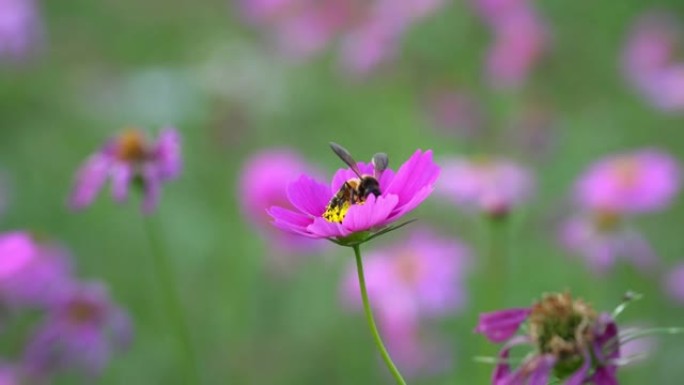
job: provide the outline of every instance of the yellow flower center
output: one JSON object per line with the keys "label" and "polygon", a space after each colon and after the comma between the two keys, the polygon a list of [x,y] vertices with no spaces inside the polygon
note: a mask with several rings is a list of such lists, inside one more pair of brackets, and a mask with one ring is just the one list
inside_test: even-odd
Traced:
{"label": "yellow flower center", "polygon": [[329,206],[326,210],[322,215],[323,218],[332,223],[342,223],[348,211],[351,206],[351,202],[345,202],[339,206]]}
{"label": "yellow flower center", "polygon": [[116,154],[119,159],[123,161],[137,161],[144,160],[147,153],[145,139],[142,133],[136,129],[128,129],[117,138],[117,152]]}

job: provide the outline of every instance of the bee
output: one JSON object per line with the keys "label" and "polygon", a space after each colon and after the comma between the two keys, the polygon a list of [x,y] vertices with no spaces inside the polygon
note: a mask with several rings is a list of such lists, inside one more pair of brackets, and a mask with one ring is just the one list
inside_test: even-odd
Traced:
{"label": "bee", "polygon": [[347,211],[351,205],[365,202],[368,196],[373,195],[377,197],[381,195],[380,185],[378,180],[384,170],[387,169],[389,163],[388,156],[384,153],[377,153],[372,158],[372,162],[374,169],[373,175],[362,174],[359,169],[355,161],[347,150],[338,144],[331,142],[330,145],[333,151],[344,163],[350,167],[357,177],[345,181],[339,190],[331,199],[326,207],[323,217],[330,222],[334,222],[341,223]]}

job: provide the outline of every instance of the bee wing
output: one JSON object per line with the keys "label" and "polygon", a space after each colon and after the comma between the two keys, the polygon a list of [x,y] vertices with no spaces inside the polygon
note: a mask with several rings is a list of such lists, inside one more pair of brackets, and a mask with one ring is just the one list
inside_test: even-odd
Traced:
{"label": "bee wing", "polygon": [[374,176],[377,180],[380,177],[384,170],[388,168],[389,161],[388,157],[386,153],[376,153],[372,159],[372,163],[374,167]]}
{"label": "bee wing", "polygon": [[343,162],[349,166],[356,175],[360,178],[362,178],[361,173],[355,161],[347,150],[338,144],[330,141],[330,146],[335,153]]}

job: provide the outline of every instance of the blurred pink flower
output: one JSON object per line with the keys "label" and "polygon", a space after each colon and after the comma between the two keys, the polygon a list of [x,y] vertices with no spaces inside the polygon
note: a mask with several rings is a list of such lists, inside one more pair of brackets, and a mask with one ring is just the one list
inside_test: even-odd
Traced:
{"label": "blurred pink flower", "polygon": [[151,143],[140,130],[132,129],[106,142],[104,146],[94,154],[88,158],[78,171],[70,200],[70,206],[74,209],[83,209],[91,204],[107,180],[111,179],[113,197],[116,202],[126,202],[130,186],[139,181],[143,190],[142,211],[147,214],[153,212],[157,207],[163,183],[177,178],[181,172],[182,164],[180,145],[180,136],[174,128],[165,128],[160,132],[156,143]]}
{"label": "blurred pink flower", "polygon": [[430,333],[427,328],[417,323],[403,321],[393,323],[381,320],[380,329],[384,339],[387,343],[387,348],[391,353],[394,360],[401,369],[403,374],[413,378],[425,375],[435,374],[447,370],[453,362],[452,353],[444,339],[434,333]]}
{"label": "blurred pink flower", "polygon": [[[346,181],[358,177],[350,168],[339,169],[334,176],[331,185],[325,185],[308,176],[303,175],[288,186],[288,196],[289,204],[297,209],[292,210],[276,205],[267,212],[274,218],[273,225],[283,230],[310,238],[342,241],[355,234],[373,230],[377,230],[389,225],[414,209],[431,194],[440,171],[439,167],[432,161],[432,151],[417,150],[399,169],[396,173],[391,169],[386,169],[378,178],[380,193],[377,197],[372,193],[361,204],[355,203],[346,206],[340,210],[339,221],[322,217],[329,202],[337,193]],[[362,174],[374,175],[373,165],[360,162],[357,165]]]}
{"label": "blurred pink flower", "polygon": [[491,26],[497,26],[502,20],[507,18],[511,14],[516,12],[521,9],[527,9],[531,6],[529,0],[471,0],[472,5],[479,14],[480,17]]}
{"label": "blurred pink flower", "polygon": [[438,129],[441,132],[455,135],[461,138],[467,138],[475,136],[483,130],[485,118],[481,107],[477,100],[469,94],[465,92],[450,88],[440,88],[429,91],[425,96],[423,102],[424,112],[431,125]]}
{"label": "blurred pink flower", "polygon": [[402,30],[395,25],[381,19],[372,19],[346,34],[341,44],[341,65],[343,70],[348,73],[354,75],[366,75],[385,62],[393,59],[397,52]]}
{"label": "blurred pink flower", "polygon": [[294,150],[282,148],[264,150],[253,155],[245,161],[240,174],[238,196],[240,200],[240,207],[244,217],[259,231],[270,245],[273,252],[288,254],[310,253],[319,250],[322,245],[320,241],[313,240],[274,228],[271,224],[271,218],[266,211],[271,207],[278,206],[291,210],[296,209],[287,198],[287,186],[303,174],[322,175],[319,171],[309,164]]}
{"label": "blurred pink flower", "polygon": [[680,168],[677,161],[670,155],[657,149],[646,149],[607,157],[600,160],[593,165],[581,176],[576,184],[576,199],[579,206],[592,210],[620,213],[640,213],[664,209],[668,206],[679,191],[680,183]]}
{"label": "blurred pink flower", "polygon": [[100,283],[74,284],[67,290],[61,292],[51,304],[48,316],[38,328],[26,348],[24,359],[27,370],[33,375],[41,376],[50,374],[60,370],[75,369],[90,377],[98,376],[110,361],[112,353],[127,347],[132,337],[132,327],[127,314],[121,309],[112,303],[106,288]]}
{"label": "blurred pink flower", "polygon": [[534,178],[531,172],[524,167],[507,159],[481,157],[483,158],[455,158],[443,160],[443,175],[436,189],[437,194],[459,206],[472,211],[480,211],[493,216],[505,215],[512,209],[526,201],[532,194],[534,186]]}
{"label": "blurred pink flower", "polygon": [[494,42],[489,50],[487,60],[487,72],[489,80],[494,87],[503,89],[520,87],[528,77],[529,73],[539,61],[546,48],[548,40],[546,28],[535,13],[529,9],[520,9],[497,21],[494,27]]}
{"label": "blurred pink flower", "polygon": [[682,43],[681,36],[683,32],[679,22],[669,13],[662,11],[649,11],[638,18],[631,29],[624,49],[622,65],[627,78],[634,88],[638,91],[655,107],[665,111],[673,112],[684,110],[684,63],[676,57]]}
{"label": "blurred pink flower", "polygon": [[33,0],[0,0],[0,58],[5,58],[16,60],[24,58],[37,49],[41,42],[43,31],[42,21],[38,12],[37,6]]}
{"label": "blurred pink flower", "polygon": [[21,385],[25,383],[22,379],[19,368],[15,365],[10,364],[2,362],[0,362],[0,385]]}
{"label": "blurred pink flower", "polygon": [[680,303],[684,305],[684,264],[679,264],[673,268],[668,272],[664,282],[664,287],[667,293],[675,300]]}
{"label": "blurred pink flower", "polygon": [[0,234],[0,275],[0,300],[11,307],[43,307],[50,303],[72,280],[72,267],[68,253],[56,244],[45,242],[36,242],[32,236],[25,232],[16,231]]}
{"label": "blurred pink flower", "polygon": [[[471,255],[469,249],[459,242],[452,239],[442,238],[426,228],[413,231],[406,240],[388,247],[368,252],[364,257],[367,290],[380,323],[380,331],[387,340],[388,347],[404,371],[410,375],[439,370],[449,364],[446,348],[438,344],[434,336],[426,335],[421,327],[423,320],[454,314],[463,308],[467,300],[465,280]],[[341,300],[349,307],[360,310],[362,305],[355,265],[351,265],[344,277],[341,288]]]}
{"label": "blurred pink flower", "polygon": [[341,40],[341,66],[344,71],[352,75],[366,75],[393,58],[405,31],[413,24],[433,13],[444,4],[444,0],[408,0],[397,6],[395,2],[387,0],[372,0],[368,2],[353,2],[342,0],[240,0],[239,5],[246,21],[262,29],[269,38],[274,41],[284,55],[294,59],[306,59],[334,45],[337,40]]}
{"label": "blurred pink flower", "polygon": [[578,254],[584,258],[592,270],[600,274],[608,272],[620,258],[625,258],[641,270],[651,270],[658,264],[659,260],[648,241],[638,232],[627,225],[622,218],[610,212],[594,212],[575,216],[568,219],[561,225],[560,234],[560,242],[569,252]]}
{"label": "blurred pink flower", "polygon": [[[418,229],[400,243],[381,249],[370,251],[364,256],[365,271],[368,294],[377,310],[380,318],[389,323],[394,323],[396,319],[400,324],[425,317],[430,318],[451,314],[463,308],[467,300],[465,285],[465,279],[471,254],[468,248],[456,240],[443,238],[426,229]],[[350,266],[343,282],[342,295],[345,302],[360,308],[361,300],[355,266]]]}

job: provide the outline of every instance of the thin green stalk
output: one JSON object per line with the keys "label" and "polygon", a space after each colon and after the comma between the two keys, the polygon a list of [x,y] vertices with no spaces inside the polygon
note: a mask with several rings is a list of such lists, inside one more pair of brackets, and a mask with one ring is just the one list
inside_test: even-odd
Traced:
{"label": "thin green stalk", "polygon": [[490,295],[489,307],[488,311],[493,311],[506,306],[507,280],[506,274],[508,266],[506,245],[507,239],[506,226],[507,228],[507,218],[499,218],[493,217],[487,219],[488,235],[486,257],[486,268],[485,272],[490,290]]}
{"label": "thin green stalk", "polygon": [[165,310],[169,317],[169,321],[175,329],[175,335],[181,351],[183,355],[182,362],[179,366],[183,368],[185,378],[188,384],[200,384],[200,381],[195,352],[191,340],[190,334],[177,290],[178,286],[176,280],[172,262],[165,251],[156,227],[151,218],[147,218],[145,225],[148,239],[155,265],[156,274],[156,278],[159,282],[163,293]]}
{"label": "thin green stalk", "polygon": [[363,264],[359,245],[353,246],[355,254],[360,289],[365,313],[368,324],[374,338],[376,344],[385,363],[397,382],[397,384],[406,385],[406,383],[399,371],[393,362],[388,352],[383,343],[374,320],[371,308],[369,302],[365,282]]}

